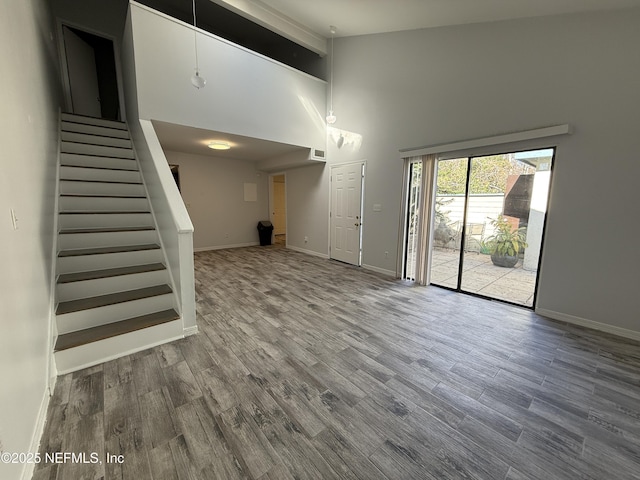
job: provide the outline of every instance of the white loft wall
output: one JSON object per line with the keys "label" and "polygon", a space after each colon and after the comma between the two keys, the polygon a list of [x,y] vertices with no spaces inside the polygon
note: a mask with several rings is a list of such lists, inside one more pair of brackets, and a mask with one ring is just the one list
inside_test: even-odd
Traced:
{"label": "white loft wall", "polygon": [[198,44],[200,71],[208,83],[204,89],[198,90],[191,85],[190,79],[195,70],[194,43],[194,31],[188,25],[132,2],[130,6],[137,84],[139,118],[163,121],[324,150],[325,146],[324,122],[326,83],[255,53],[202,31],[198,32]]}
{"label": "white loft wall", "polygon": [[[48,364],[50,357],[51,293],[50,284],[53,265],[54,218],[60,85],[55,46],[55,28],[46,0],[3,0],[0,4],[0,66],[1,74],[0,103],[3,112],[0,118],[0,142],[2,146],[2,171],[0,178],[0,262],[3,270],[0,279],[0,376],[2,383],[0,398],[0,450],[10,452],[36,452],[47,405]],[[0,479],[30,478],[31,466],[0,463]],[[10,208],[14,209],[18,218],[18,231],[12,228]]]}
{"label": "white loft wall", "polygon": [[[164,152],[169,164],[179,165],[181,193],[194,226],[194,250],[202,250],[259,244],[257,224],[260,220],[269,220],[268,201],[268,175],[257,170],[253,162],[225,158],[221,158],[168,151]],[[257,185],[258,199],[254,202],[247,202],[244,198],[244,183],[253,183]]]}
{"label": "white loft wall", "polygon": [[[640,224],[637,220],[637,187],[640,170],[638,123],[640,64],[637,51],[640,42],[640,9],[547,17],[336,39],[335,44],[334,109],[339,120],[334,126],[363,136],[360,149],[329,143],[329,160],[333,163],[366,159],[363,264],[395,271],[402,178],[401,148],[433,145],[567,123],[575,127],[574,135],[548,139],[537,146],[558,145],[539,291],[538,310],[556,317],[597,326],[621,333],[640,332],[636,297]],[[308,210],[289,220],[290,226],[306,218],[322,204],[327,209],[329,184],[325,175],[322,186],[308,193]],[[374,203],[382,204],[382,212],[371,211]]]}

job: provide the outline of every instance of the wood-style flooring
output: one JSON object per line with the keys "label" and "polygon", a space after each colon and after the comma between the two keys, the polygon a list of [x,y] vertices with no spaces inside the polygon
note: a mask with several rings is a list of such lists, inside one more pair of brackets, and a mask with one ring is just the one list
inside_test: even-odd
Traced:
{"label": "wood-style flooring", "polygon": [[[102,463],[39,464],[33,479],[62,480],[93,479],[354,479],[617,479],[640,479],[640,343],[547,320],[527,310],[431,287],[420,287],[338,263],[273,246],[198,253],[195,259],[199,334],[191,337],[58,378],[41,445],[41,452],[97,453]],[[105,454],[122,455],[123,463],[105,463]]]}

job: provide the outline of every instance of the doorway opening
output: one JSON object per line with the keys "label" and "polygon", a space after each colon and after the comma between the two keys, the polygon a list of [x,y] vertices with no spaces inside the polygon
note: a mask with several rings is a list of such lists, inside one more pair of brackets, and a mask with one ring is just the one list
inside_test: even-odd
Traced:
{"label": "doorway opening", "polygon": [[547,148],[490,155],[435,160],[433,196],[427,221],[432,221],[427,238],[420,238],[415,223],[423,221],[424,212],[419,212],[417,205],[425,205],[420,199],[424,185],[420,180],[422,162],[416,162],[420,167],[409,164],[407,183],[408,187],[406,231],[405,235],[404,278],[412,279],[416,273],[415,252],[425,248],[428,253],[428,283],[450,289],[532,308],[535,304],[538,282],[538,272],[544,236],[544,231],[555,149]]}
{"label": "doorway opening", "polygon": [[121,107],[117,77],[116,59],[113,40],[67,25],[62,25],[63,57],[63,74],[66,94],[67,110],[71,113],[87,116],[112,120],[121,120]]}
{"label": "doorway opening", "polygon": [[179,169],[179,165],[177,165],[169,164],[170,170],[175,182],[178,189],[181,192],[180,174]]}
{"label": "doorway opening", "polygon": [[286,174],[270,175],[270,204],[271,206],[270,219],[273,226],[273,243],[276,245],[286,246],[287,219],[286,206]]}

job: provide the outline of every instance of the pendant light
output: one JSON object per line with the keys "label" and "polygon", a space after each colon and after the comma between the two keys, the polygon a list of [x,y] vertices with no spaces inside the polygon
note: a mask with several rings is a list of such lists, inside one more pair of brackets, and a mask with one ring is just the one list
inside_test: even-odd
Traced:
{"label": "pendant light", "polygon": [[197,89],[205,88],[206,83],[206,79],[200,75],[199,69],[198,58],[197,40],[196,19],[196,15],[195,0],[192,0],[193,20],[194,41],[195,59],[195,74],[191,78],[191,82],[193,86]]}
{"label": "pendant light", "polygon": [[337,30],[335,26],[330,26],[331,40],[331,47],[330,70],[330,103],[329,114],[326,118],[327,124],[334,124],[337,119],[333,111],[333,73],[334,69],[333,65],[334,61],[334,37]]}

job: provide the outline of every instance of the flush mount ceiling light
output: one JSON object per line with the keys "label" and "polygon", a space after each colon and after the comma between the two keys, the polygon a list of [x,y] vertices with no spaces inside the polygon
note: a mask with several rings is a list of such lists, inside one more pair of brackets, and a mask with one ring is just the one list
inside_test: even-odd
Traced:
{"label": "flush mount ceiling light", "polygon": [[198,61],[197,37],[196,24],[196,17],[195,0],[192,0],[193,18],[194,43],[195,57],[195,74],[191,78],[191,82],[193,86],[197,89],[202,89],[206,84],[206,79],[200,75]]}
{"label": "flush mount ceiling light", "polygon": [[333,73],[334,69],[333,65],[334,61],[334,37],[337,30],[335,26],[330,26],[331,40],[331,47],[330,70],[330,105],[329,114],[326,118],[327,124],[334,124],[337,119],[333,111]]}
{"label": "flush mount ceiling light", "polygon": [[215,150],[228,150],[231,148],[230,144],[226,142],[217,141],[213,141],[208,143],[208,147]]}

